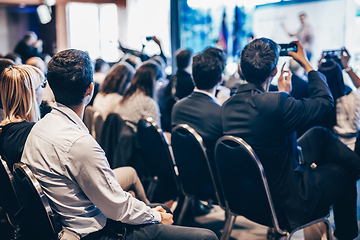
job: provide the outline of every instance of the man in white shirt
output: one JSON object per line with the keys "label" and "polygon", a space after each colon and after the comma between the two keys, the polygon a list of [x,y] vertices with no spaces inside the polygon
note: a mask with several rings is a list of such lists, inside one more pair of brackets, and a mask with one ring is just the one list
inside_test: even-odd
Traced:
{"label": "man in white shirt", "polygon": [[49,201],[52,208],[59,216],[63,226],[86,239],[99,239],[103,237],[107,239],[152,239],[217,239],[216,235],[209,230],[172,226],[172,215],[159,206],[152,209],[123,190],[117,182],[114,173],[110,168],[104,152],[88,132],[82,120],[84,109],[92,97],[94,84],[91,60],[85,52],[78,50],[71,49],[62,51],[54,56],[48,66],[48,80],[56,99],[52,112],[48,114],[35,125],[29,136],[25,145],[21,161],[28,165],[40,183]]}

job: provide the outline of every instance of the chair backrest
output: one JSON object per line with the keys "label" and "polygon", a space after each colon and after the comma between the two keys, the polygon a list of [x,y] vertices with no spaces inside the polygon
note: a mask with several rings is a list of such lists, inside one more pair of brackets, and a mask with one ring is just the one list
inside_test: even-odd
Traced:
{"label": "chair backrest", "polygon": [[21,203],[24,208],[25,220],[26,229],[31,229],[25,233],[28,238],[35,239],[42,239],[46,240],[57,239],[57,234],[60,229],[55,216],[52,211],[48,201],[39,183],[25,163],[14,163],[14,178],[17,195],[18,195]]}
{"label": "chair backrest", "polygon": [[221,200],[218,189],[213,174],[213,166],[209,162],[206,153],[206,148],[200,135],[192,128],[186,124],[179,124],[172,129],[171,142],[176,163],[177,163],[181,184],[183,188],[184,194],[195,196],[201,200],[206,200],[213,199],[221,205]]}
{"label": "chair backrest", "polygon": [[270,192],[263,167],[260,161],[251,147],[242,138],[231,136],[223,136],[217,141],[215,149],[215,159],[227,207],[232,213],[244,216],[249,219],[260,224],[275,228],[281,235],[287,233],[280,229],[277,219]]}
{"label": "chair backrest", "polygon": [[132,129],[126,123],[119,114],[115,113],[110,113],[107,117],[102,127],[100,143],[101,146],[105,152],[111,168],[113,169],[124,166],[129,166],[133,153],[135,145],[135,140],[136,136]]}
{"label": "chair backrest", "polygon": [[180,188],[179,181],[176,171],[176,166],[175,162],[173,158],[172,151],[161,128],[155,124],[152,118],[148,118],[146,119],[142,119],[138,122],[137,126],[136,145],[138,149],[143,162],[149,174],[153,177],[157,177],[161,185],[169,192],[168,197],[173,196],[174,197],[178,196],[180,192]]}
{"label": "chair backrest", "polygon": [[7,165],[7,163],[0,157],[0,162],[1,160],[0,169],[0,192],[1,190],[0,199],[0,204],[4,209],[6,213],[11,224],[15,227],[17,224],[19,219],[15,216],[19,211],[21,208],[21,206],[15,191],[13,180],[13,176]]}

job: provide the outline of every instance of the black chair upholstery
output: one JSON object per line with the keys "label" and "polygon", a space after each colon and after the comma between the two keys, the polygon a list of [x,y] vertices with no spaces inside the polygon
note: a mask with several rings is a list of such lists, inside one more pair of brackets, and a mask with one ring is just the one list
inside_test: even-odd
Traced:
{"label": "black chair upholstery", "polygon": [[149,186],[147,189],[147,196],[150,201],[161,202],[177,199],[181,193],[180,189],[179,180],[177,175],[175,162],[172,155],[172,151],[167,141],[161,128],[159,128],[153,121],[151,117],[147,119],[141,119],[138,123],[137,128],[136,145],[145,168],[151,179]]}
{"label": "black chair upholstery", "polygon": [[[210,163],[207,156],[205,146],[201,137],[194,129],[185,124],[181,124],[173,128],[171,139],[175,160],[177,164],[183,192],[186,196],[186,200],[183,209],[182,213],[186,211],[187,206],[186,202],[195,198],[202,200],[211,200],[216,203],[217,203],[222,207],[224,207],[222,193],[217,179],[217,175],[214,163]],[[181,224],[183,215],[183,214],[179,216],[178,224]]]}
{"label": "black chair upholstery", "polygon": [[39,183],[34,176],[31,171],[26,164],[22,163],[14,163],[14,178],[16,189],[17,194],[24,209],[25,219],[24,226],[28,229],[25,233],[27,239],[32,239],[47,240],[58,239],[57,235],[60,230],[60,225],[57,220],[56,216],[53,213],[46,197],[43,192]]}
{"label": "black chair upholstery", "polygon": [[284,236],[290,240],[292,234],[299,230],[319,222],[324,222],[327,228],[328,240],[331,235],[331,228],[327,219],[323,218],[313,221],[290,232],[280,228],[268,185],[263,167],[260,161],[251,147],[243,139],[232,136],[223,136],[217,141],[215,151],[215,159],[225,199],[226,206],[232,214],[242,215],[252,221],[273,228],[279,234]]}
{"label": "black chair upholstery", "polygon": [[102,131],[101,135],[100,144],[105,152],[111,168],[113,169],[124,166],[130,166],[135,146],[135,141],[136,135],[130,126],[129,127],[119,114],[115,113],[110,113],[107,117],[102,127]]}
{"label": "black chair upholstery", "polygon": [[1,164],[0,165],[0,192],[1,190],[0,199],[0,206],[2,206],[6,213],[9,221],[12,226],[15,227],[18,223],[20,219],[20,212],[21,206],[15,191],[13,180],[13,176],[7,165],[7,163],[0,157]]}

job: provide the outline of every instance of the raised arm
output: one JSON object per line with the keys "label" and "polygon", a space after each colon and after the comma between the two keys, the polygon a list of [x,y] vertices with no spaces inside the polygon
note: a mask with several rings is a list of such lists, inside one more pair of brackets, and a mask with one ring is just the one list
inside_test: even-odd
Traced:
{"label": "raised arm", "polygon": [[345,70],[349,75],[356,88],[359,88],[360,86],[360,79],[356,74],[351,67],[348,66],[348,63],[351,57],[349,53],[346,48],[342,48],[341,53],[341,62]]}
{"label": "raised arm", "polygon": [[300,41],[293,41],[297,44],[297,48],[298,48],[297,52],[289,52],[289,55],[295,60],[303,67],[307,74],[311,71],[313,70],[313,69],[309,62],[303,49],[303,48],[299,42]]}

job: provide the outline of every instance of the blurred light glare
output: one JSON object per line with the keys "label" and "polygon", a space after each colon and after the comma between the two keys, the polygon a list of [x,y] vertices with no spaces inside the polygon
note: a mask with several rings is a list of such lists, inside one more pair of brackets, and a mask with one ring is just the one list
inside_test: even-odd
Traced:
{"label": "blurred light glare", "polygon": [[50,22],[52,18],[51,17],[50,11],[48,6],[46,5],[41,5],[37,7],[37,11],[40,21],[42,24],[46,24]]}
{"label": "blurred light glare", "polygon": [[238,68],[238,64],[234,62],[229,62],[228,64],[227,62],[227,66],[226,64],[225,70],[228,75],[232,75],[236,73],[234,72],[236,72]]}

